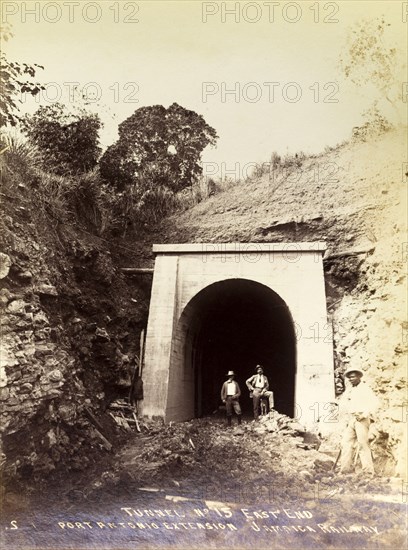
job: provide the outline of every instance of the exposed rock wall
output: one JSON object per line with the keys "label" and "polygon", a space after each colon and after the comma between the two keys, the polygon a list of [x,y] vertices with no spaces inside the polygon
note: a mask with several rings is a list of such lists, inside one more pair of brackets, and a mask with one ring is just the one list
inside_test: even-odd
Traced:
{"label": "exposed rock wall", "polygon": [[101,452],[106,452],[106,445],[86,411],[92,411],[99,417],[105,431],[114,442],[117,435],[113,421],[102,413],[112,397],[128,392],[139,344],[139,334],[146,321],[150,284],[140,286],[124,278],[107,245],[98,238],[82,234],[77,228],[60,226],[57,231],[51,220],[38,214],[28,192],[9,189],[3,196],[4,213],[0,222],[1,247],[0,266],[1,349],[0,364],[0,425],[5,481],[38,480],[59,469],[83,470]]}

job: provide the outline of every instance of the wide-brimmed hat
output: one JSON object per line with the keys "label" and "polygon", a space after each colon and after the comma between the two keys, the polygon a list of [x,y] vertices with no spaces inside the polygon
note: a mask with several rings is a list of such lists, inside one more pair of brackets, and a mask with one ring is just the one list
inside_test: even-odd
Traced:
{"label": "wide-brimmed hat", "polygon": [[260,364],[256,365],[255,370],[256,373],[258,369],[262,369],[263,371],[263,369],[262,365],[258,365]]}
{"label": "wide-brimmed hat", "polygon": [[235,375],[234,371],[231,370],[225,375],[229,377],[230,376],[235,376]]}
{"label": "wide-brimmed hat", "polygon": [[361,376],[363,376],[364,373],[363,372],[361,369],[353,367],[350,367],[345,371],[344,376],[347,377],[353,372],[354,372],[360,375]]}

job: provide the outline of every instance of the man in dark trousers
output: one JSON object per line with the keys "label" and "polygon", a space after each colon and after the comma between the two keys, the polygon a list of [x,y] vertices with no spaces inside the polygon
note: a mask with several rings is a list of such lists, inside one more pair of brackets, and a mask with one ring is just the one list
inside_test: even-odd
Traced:
{"label": "man in dark trousers", "polygon": [[232,423],[232,411],[234,410],[237,416],[238,420],[238,424],[241,424],[241,416],[242,414],[239,402],[239,398],[241,394],[240,388],[238,383],[234,379],[235,375],[234,371],[230,370],[227,374],[228,379],[224,383],[221,390],[221,400],[226,404],[227,422],[230,427]]}
{"label": "man in dark trousers", "polygon": [[273,414],[274,400],[273,392],[269,390],[269,384],[268,379],[263,373],[263,368],[261,365],[257,365],[255,369],[256,373],[245,381],[248,388],[252,394],[253,401],[253,405],[254,419],[257,420],[259,416],[259,406],[261,398],[265,397],[268,398],[269,404],[269,412],[271,416]]}

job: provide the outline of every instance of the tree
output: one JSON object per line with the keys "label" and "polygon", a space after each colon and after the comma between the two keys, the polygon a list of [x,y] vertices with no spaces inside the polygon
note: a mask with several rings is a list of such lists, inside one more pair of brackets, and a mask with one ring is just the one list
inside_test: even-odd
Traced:
{"label": "tree", "polygon": [[143,188],[162,186],[177,191],[192,185],[203,171],[200,162],[202,152],[207,145],[215,145],[217,137],[216,131],[206,123],[202,116],[177,104],[173,103],[168,109],[159,105],[145,107],[141,108],[119,125],[119,140],[107,149],[100,161],[100,170],[103,177],[119,189],[124,189],[128,186],[136,183]]}
{"label": "tree", "polygon": [[[0,127],[8,125],[15,127],[22,118],[19,114],[18,102],[22,103],[23,94],[27,93],[33,96],[37,95],[45,87],[33,80],[38,69],[44,69],[41,65],[36,64],[30,65],[25,63],[9,62],[6,57],[3,50],[0,55]],[[0,28],[0,41],[7,41],[13,35],[8,29]]]}
{"label": "tree", "polygon": [[118,141],[107,148],[105,152],[100,159],[99,164],[100,172],[104,179],[121,191],[129,184],[134,181],[134,175],[139,165],[137,161],[133,157],[129,146],[120,141]]}
{"label": "tree", "polygon": [[96,166],[101,150],[99,146],[99,131],[101,127],[101,122],[98,115],[88,112],[84,109],[78,109],[74,112],[67,112],[62,104],[57,103],[47,106],[41,106],[33,115],[25,117],[23,121],[23,130],[31,142],[37,146],[47,167],[54,173],[63,175],[69,173],[74,174],[83,173],[90,170]]}
{"label": "tree", "polygon": [[396,73],[397,57],[397,49],[386,44],[386,28],[392,26],[382,18],[377,18],[370,20],[362,20],[351,29],[348,39],[347,47],[343,50],[340,62],[341,69],[346,78],[350,79],[356,86],[361,87],[371,83],[380,93],[380,97],[384,97],[388,102],[393,103],[393,94],[397,89],[398,81]]}

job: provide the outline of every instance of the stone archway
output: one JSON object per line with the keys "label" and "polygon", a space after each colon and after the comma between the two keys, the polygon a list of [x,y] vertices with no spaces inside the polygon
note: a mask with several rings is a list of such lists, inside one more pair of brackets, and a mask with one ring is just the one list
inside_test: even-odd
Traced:
{"label": "stone archway", "polygon": [[184,308],[176,327],[174,348],[171,357],[166,418],[190,418],[210,414],[220,405],[220,389],[227,370],[233,369],[242,391],[241,404],[244,412],[251,413],[252,404],[244,381],[252,375],[256,364],[262,364],[275,394],[275,407],[280,412],[293,417],[295,410],[296,341],[293,322],[288,308],[284,301],[268,287],[257,282],[245,279],[226,279],[212,284],[200,291]]}
{"label": "stone archway", "polygon": [[[257,362],[264,362],[269,375],[280,391],[274,388],[280,412],[295,416],[308,426],[314,423],[326,405],[334,399],[332,332],[327,319],[322,256],[325,249],[324,243],[282,243],[212,244],[156,245],[152,248],[156,255],[147,333],[143,373],[144,385],[144,399],[141,403],[141,413],[148,417],[162,417],[165,421],[190,419],[206,412],[215,404],[215,393],[224,362],[235,361],[239,367],[242,387],[251,367]],[[228,337],[228,330],[237,333],[239,328],[235,321],[227,322],[230,317],[228,308],[232,309],[234,319],[240,318],[257,342],[256,348],[262,352],[259,361],[254,350],[242,348],[242,363],[240,354],[229,354],[228,347],[241,345],[239,337]],[[285,390],[284,383],[279,379],[277,363],[288,365],[281,373],[290,373],[289,390]],[[256,324],[268,326],[257,335],[253,328]],[[202,397],[203,388],[214,397]],[[248,310],[250,314],[245,316],[246,307],[252,300],[253,304]],[[214,339],[215,353],[207,342]],[[217,378],[213,388],[208,378]],[[215,362],[218,366],[209,367],[208,362]],[[277,341],[283,337],[284,346]]]}

